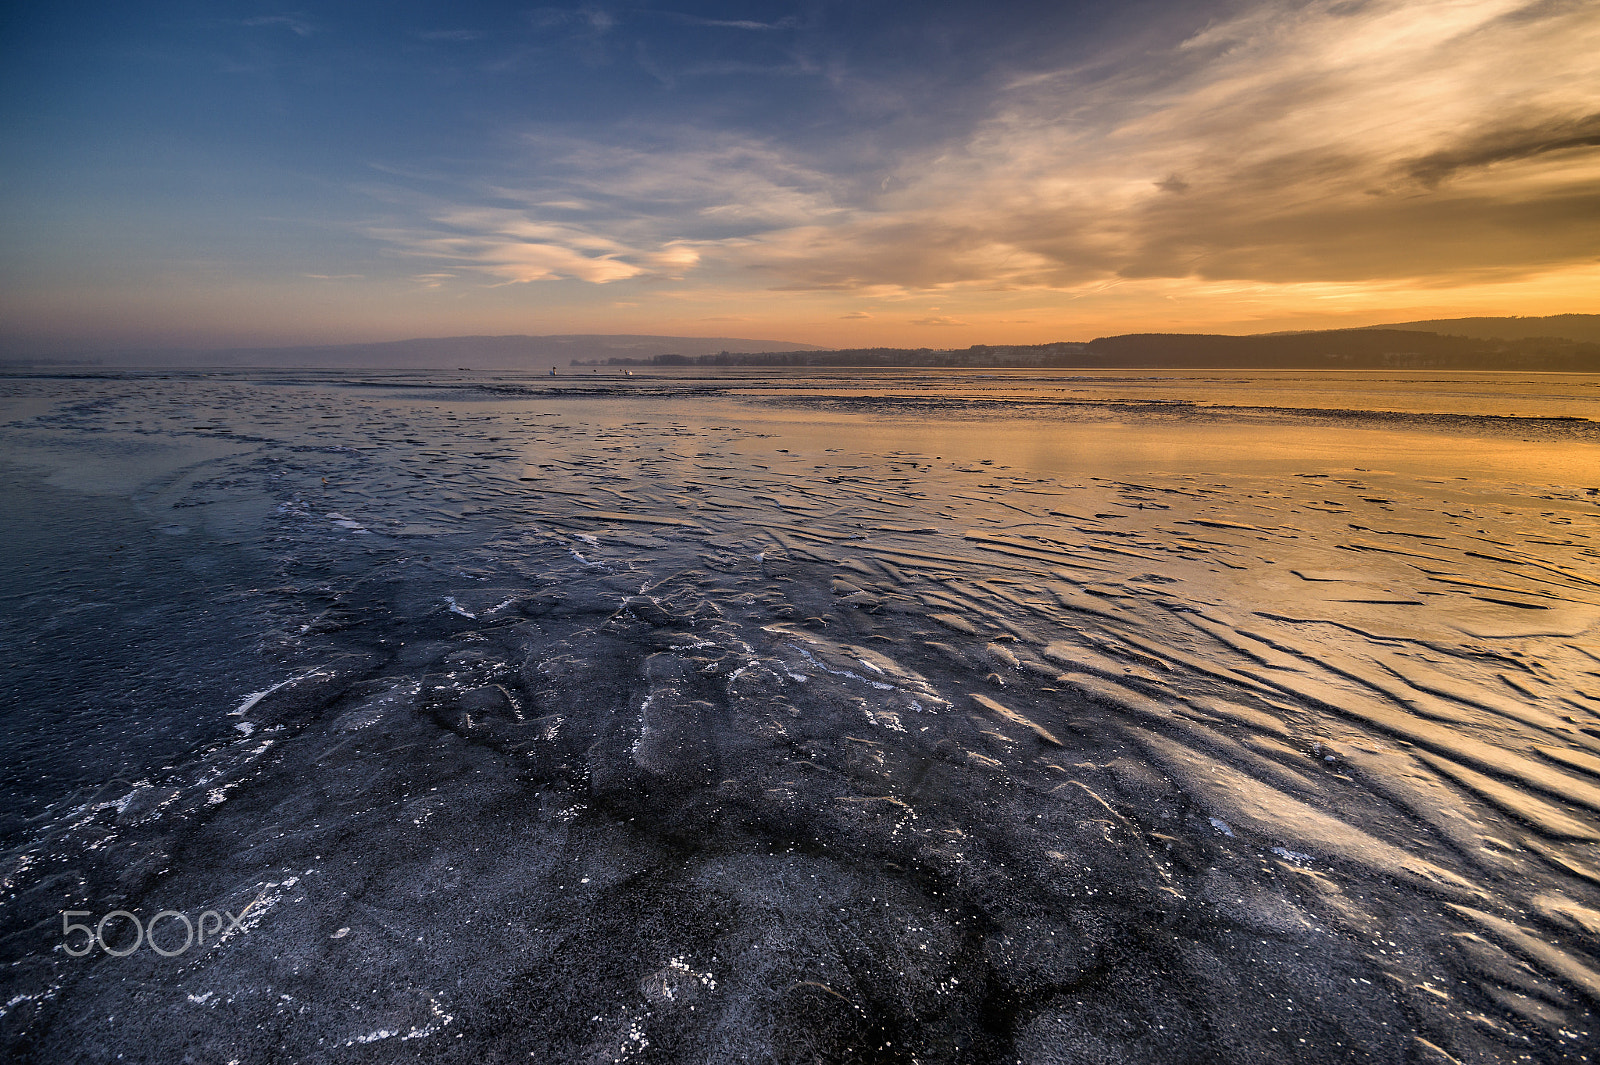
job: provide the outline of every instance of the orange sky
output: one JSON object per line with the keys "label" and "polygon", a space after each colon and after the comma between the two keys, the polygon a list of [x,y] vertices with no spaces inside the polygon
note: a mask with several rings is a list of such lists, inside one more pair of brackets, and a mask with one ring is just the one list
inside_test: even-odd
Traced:
{"label": "orange sky", "polygon": [[[215,155],[198,133],[168,174],[151,164],[120,183],[68,167],[66,182],[44,180],[43,158],[62,147],[23,137],[7,207],[0,327],[11,346],[291,344],[465,334],[619,332],[750,337],[826,344],[960,347],[979,342],[1039,342],[1138,331],[1252,332],[1447,317],[1600,311],[1600,5],[1488,0],[1372,0],[1362,3],[1257,3],[1139,8],[1154,21],[1102,19],[1077,37],[1066,20],[1036,42],[978,35],[941,82],[848,48],[838,29],[788,20],[703,21],[710,32],[758,36],[770,69],[688,55],[708,39],[651,37],[624,12],[549,23],[609,60],[575,60],[561,122],[511,109],[491,120],[438,123],[460,142],[449,159],[376,95],[333,100],[358,119],[397,127],[373,142],[306,150],[297,171],[227,169],[227,180],[183,170]],[[239,32],[279,34],[284,65],[334,34],[314,21],[251,20]],[[438,40],[484,48],[496,35],[464,28]],[[955,36],[980,10],[939,8]],[[650,46],[662,57],[642,73],[625,66]],[[202,86],[225,75],[198,67],[184,75]],[[650,93],[616,88],[650,74]],[[491,109],[483,97],[464,96],[452,106]]]}

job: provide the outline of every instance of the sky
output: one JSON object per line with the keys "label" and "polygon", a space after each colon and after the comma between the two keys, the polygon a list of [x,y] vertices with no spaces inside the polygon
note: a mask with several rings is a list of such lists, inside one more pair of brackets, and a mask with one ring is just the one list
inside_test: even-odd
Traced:
{"label": "sky", "polygon": [[1073,3],[590,3],[549,6],[403,0],[280,7],[229,0],[151,0],[137,4],[61,0],[0,11],[0,353],[331,343],[474,334],[638,333],[746,337],[840,346],[1035,343],[1141,331],[1256,332],[1465,316],[1600,313],[1600,4],[1587,0],[1395,0]]}

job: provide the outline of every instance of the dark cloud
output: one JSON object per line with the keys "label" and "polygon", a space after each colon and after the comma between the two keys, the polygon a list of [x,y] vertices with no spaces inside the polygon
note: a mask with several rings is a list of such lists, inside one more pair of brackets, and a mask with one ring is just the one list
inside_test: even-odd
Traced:
{"label": "dark cloud", "polygon": [[1582,116],[1551,118],[1539,123],[1505,126],[1482,132],[1454,146],[1407,161],[1403,169],[1411,178],[1429,188],[1434,188],[1459,172],[1566,150],[1600,147],[1600,112]]}

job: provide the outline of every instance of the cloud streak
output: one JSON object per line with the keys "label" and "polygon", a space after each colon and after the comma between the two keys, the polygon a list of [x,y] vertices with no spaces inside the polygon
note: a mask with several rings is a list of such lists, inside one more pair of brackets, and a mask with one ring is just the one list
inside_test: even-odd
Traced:
{"label": "cloud streak", "polygon": [[430,229],[371,229],[370,234],[408,255],[467,268],[500,284],[572,279],[601,284],[633,278],[654,270],[663,273],[693,265],[694,252],[665,245],[653,251],[645,252],[578,226],[540,220],[518,210],[482,208],[451,208],[437,213]]}
{"label": "cloud streak", "polygon": [[1437,151],[1412,161],[1406,167],[1408,175],[1430,189],[1460,172],[1506,162],[1530,159],[1547,153],[1572,151],[1600,147],[1600,112],[1580,117],[1544,116],[1523,124],[1484,131],[1455,146]]}
{"label": "cloud streak", "polygon": [[767,32],[789,30],[798,26],[799,20],[793,17],[788,17],[770,22],[741,19],[717,19],[681,13],[670,13],[667,17],[684,24],[702,27],[744,30],[744,31]]}
{"label": "cloud streak", "polygon": [[[613,129],[604,136],[528,134],[521,140],[537,180],[483,185],[418,226],[376,233],[411,255],[429,256],[499,282],[574,279],[596,283],[657,279],[894,299],[920,292],[1088,291],[1117,279],[1190,279],[1201,282],[1483,284],[1592,262],[1600,239],[1600,88],[1591,67],[1600,49],[1600,7],[1497,0],[1371,0],[1365,3],[1260,3],[1159,46],[1108,61],[1018,72],[993,93],[981,121],[901,151],[867,174],[848,153],[810,152],[776,133],[759,137],[686,126],[663,130]],[[609,24],[592,8],[580,16],[597,30]]]}
{"label": "cloud streak", "polygon": [[1600,8],[1440,2],[1265,5],[1196,34],[1142,68],[1105,75],[1068,69],[1020,81],[967,141],[901,161],[890,193],[823,235],[812,229],[762,235],[773,267],[800,284],[891,284],[915,288],[973,284],[1067,289],[1104,276],[1229,278],[1279,282],[1530,272],[1592,256],[1600,171],[1600,86],[1587,72],[1600,48]]}
{"label": "cloud streak", "polygon": [[248,28],[271,27],[281,27],[300,37],[311,37],[316,31],[315,27],[308,21],[300,17],[287,15],[274,15],[270,16],[260,16],[244,19],[240,24]]}

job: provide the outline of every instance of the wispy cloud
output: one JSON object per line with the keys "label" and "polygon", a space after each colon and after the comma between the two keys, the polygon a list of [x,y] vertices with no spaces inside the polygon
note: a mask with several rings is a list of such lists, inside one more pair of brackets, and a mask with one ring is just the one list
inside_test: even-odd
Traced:
{"label": "wispy cloud", "polygon": [[675,21],[691,25],[713,28],[733,29],[760,32],[768,32],[794,29],[799,23],[798,19],[789,17],[770,22],[739,19],[716,19],[681,13],[669,13],[668,16]]}
{"label": "wispy cloud", "polygon": [[1018,81],[969,139],[902,161],[887,192],[841,225],[767,233],[748,255],[800,285],[984,285],[1067,288],[1107,276],[1233,278],[1279,282],[1528,273],[1591,256],[1600,190],[1599,83],[1587,73],[1600,49],[1600,9],[1592,6],[1408,0],[1362,4],[1265,5],[1205,30],[1141,68],[1106,75],[1074,69]]}
{"label": "wispy cloud", "polygon": [[316,32],[316,27],[302,15],[278,15],[258,16],[244,19],[240,24],[246,27],[280,27],[300,37],[310,37]]}
{"label": "wispy cloud", "polygon": [[625,221],[647,220],[664,232],[675,230],[678,237],[713,239],[808,223],[838,215],[837,178],[770,141],[689,127],[668,131],[623,130],[616,143],[531,133],[522,140],[547,185],[530,191],[499,185],[492,190],[499,197],[545,203],[567,201],[586,205],[599,217],[607,215]]}
{"label": "wispy cloud", "polygon": [[[1600,208],[1600,93],[1592,58],[1600,52],[1600,6],[1516,0],[1381,0],[1299,3],[1270,0],[1122,63],[1034,71],[1014,78],[994,95],[982,120],[862,175],[844,150],[832,156],[788,146],[779,134],[762,139],[696,128],[612,131],[603,137],[529,135],[522,143],[538,161],[536,182],[496,185],[462,197],[501,206],[450,208],[423,226],[385,234],[408,252],[463,263],[498,280],[740,277],[774,290],[839,291],[871,299],[950,289],[1083,291],[1122,278],[1172,278],[1276,284],[1411,280],[1428,285],[1474,284],[1525,276],[1593,259]],[[595,8],[560,15],[604,30]]]}
{"label": "wispy cloud", "polygon": [[482,40],[485,36],[483,31],[471,29],[442,29],[438,30],[424,31],[415,34],[419,39],[427,41],[468,42]]}
{"label": "wispy cloud", "polygon": [[530,212],[511,208],[445,207],[434,211],[425,223],[401,227],[368,226],[368,235],[394,248],[399,254],[451,264],[497,284],[558,280],[577,280],[599,284],[644,277],[667,279],[680,277],[699,262],[700,252],[692,241],[661,240],[639,245],[630,244],[584,225],[551,221]]}
{"label": "wispy cloud", "polygon": [[463,209],[440,214],[433,229],[373,229],[370,233],[408,255],[457,264],[502,283],[566,279],[603,283],[638,276],[644,269],[626,260],[633,250],[621,244],[574,227],[537,222],[516,211]]}
{"label": "wispy cloud", "polygon": [[1409,175],[1430,189],[1436,188],[1441,182],[1461,172],[1507,162],[1525,160],[1548,153],[1600,147],[1600,112],[1579,117],[1542,115],[1530,115],[1527,121],[1479,131],[1452,145],[1407,162],[1404,168]]}
{"label": "wispy cloud", "polygon": [[687,275],[713,253],[726,265],[738,265],[740,247],[752,245],[754,236],[842,215],[826,191],[831,183],[826,174],[796,162],[765,142],[691,130],[680,132],[671,151],[646,142],[624,145],[545,135],[526,137],[526,147],[539,159],[540,185],[528,188],[494,184],[472,190],[480,202],[418,203],[408,195],[369,189],[398,210],[420,211],[422,218],[366,227],[368,234],[410,256],[429,257],[462,265],[498,283],[572,279],[601,283],[637,278],[673,279]]}
{"label": "wispy cloud", "polygon": [[575,8],[538,7],[529,11],[529,20],[536,28],[547,29],[559,27],[577,27],[596,35],[607,33],[617,25],[617,17],[599,6],[585,4]]}

